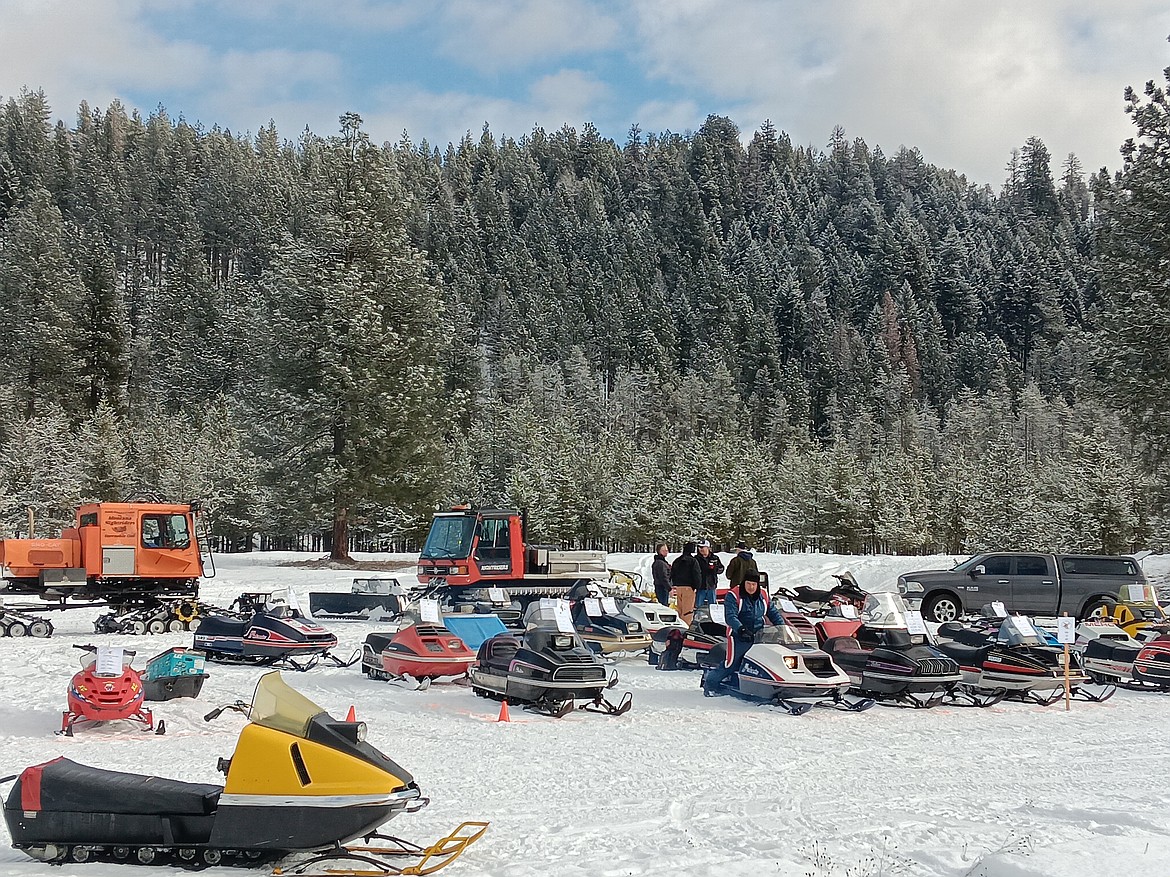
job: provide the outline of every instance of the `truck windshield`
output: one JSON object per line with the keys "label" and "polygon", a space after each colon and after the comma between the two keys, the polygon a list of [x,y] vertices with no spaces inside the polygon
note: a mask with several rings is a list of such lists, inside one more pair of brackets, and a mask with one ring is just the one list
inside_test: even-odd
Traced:
{"label": "truck windshield", "polygon": [[475,517],[460,515],[442,515],[435,518],[420,555],[421,559],[461,559],[470,557],[472,540],[475,524]]}

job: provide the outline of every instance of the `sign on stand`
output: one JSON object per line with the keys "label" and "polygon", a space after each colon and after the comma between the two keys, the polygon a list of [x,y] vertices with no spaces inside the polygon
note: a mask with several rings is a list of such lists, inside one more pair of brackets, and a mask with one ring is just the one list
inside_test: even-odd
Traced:
{"label": "sign on stand", "polygon": [[598,618],[602,616],[602,611],[601,602],[596,598],[586,598],[584,602],[587,616],[591,618]]}
{"label": "sign on stand", "polygon": [[1070,644],[1075,642],[1075,619],[1066,614],[1058,618],[1058,641],[1063,644],[1065,703],[1066,711],[1071,710],[1070,656]]}
{"label": "sign on stand", "polygon": [[714,603],[709,605],[709,611],[712,622],[725,625],[726,623],[726,614],[724,604],[720,603]]}
{"label": "sign on stand", "polygon": [[1009,614],[1006,609],[1004,603],[1000,601],[996,601],[991,604],[992,611],[995,617],[1002,618],[1006,618]]}
{"label": "sign on stand", "polygon": [[424,598],[419,601],[420,620],[425,623],[434,624],[442,624],[441,619],[438,600],[430,598]]}
{"label": "sign on stand", "polygon": [[915,636],[928,636],[928,630],[920,610],[907,610],[906,614],[907,630],[910,635]]}
{"label": "sign on stand", "polygon": [[604,613],[608,615],[617,615],[619,612],[615,598],[611,596],[602,597],[601,604]]}
{"label": "sign on stand", "polygon": [[497,587],[492,587],[488,589],[488,598],[491,603],[495,604],[506,603],[506,598],[504,589]]}
{"label": "sign on stand", "polygon": [[1142,584],[1127,584],[1128,600],[1130,602],[1137,603],[1146,602],[1147,599],[1146,586]]}

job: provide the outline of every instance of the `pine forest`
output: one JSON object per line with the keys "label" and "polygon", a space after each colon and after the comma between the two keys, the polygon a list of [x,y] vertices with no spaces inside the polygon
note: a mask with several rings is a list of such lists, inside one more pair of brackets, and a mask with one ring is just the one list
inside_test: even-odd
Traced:
{"label": "pine forest", "polygon": [[1116,553],[1160,546],[1170,535],[1165,444],[1170,426],[1170,115],[1163,86],[1126,93],[1133,131],[1114,171],[1087,169],[1033,137],[1006,157],[1002,187],[978,186],[907,147],[889,154],[838,128],[824,146],[799,145],[770,123],[749,135],[720,115],[687,134],[631,131],[619,144],[588,125],[503,138],[487,127],[455,144],[372,143],[356,113],[341,116],[338,132],[288,137],[271,124],[247,135],[113,106],[81,106],[72,125],[58,121],[45,93],[27,90],[0,106],[0,528],[45,536],[68,524],[79,501],[147,496],[204,501],[221,548],[405,549],[415,545],[433,510],[456,502],[525,507],[533,539],[569,547],[636,548],[700,536],[780,550],[914,553],[1026,548]]}

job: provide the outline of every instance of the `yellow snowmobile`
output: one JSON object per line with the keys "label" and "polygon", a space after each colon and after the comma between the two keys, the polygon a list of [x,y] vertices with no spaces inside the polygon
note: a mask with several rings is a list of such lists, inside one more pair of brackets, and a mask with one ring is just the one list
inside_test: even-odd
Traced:
{"label": "yellow snowmobile", "polygon": [[1110,621],[1130,636],[1139,640],[1145,640],[1170,630],[1170,617],[1159,603],[1155,588],[1148,583],[1126,585],[1119,594],[1119,602],[1109,607],[1102,607],[1101,620]]}
{"label": "yellow snowmobile", "polygon": [[[13,846],[38,860],[52,863],[104,861],[199,868],[219,864],[258,864],[275,861],[293,853],[314,853],[276,873],[306,875],[327,862],[317,873],[378,875],[429,874],[451,863],[486,831],[487,822],[466,822],[435,844],[425,848],[376,833],[379,826],[400,813],[417,811],[428,804],[410,774],[367,742],[365,723],[337,720],[270,671],[259,680],[251,703],[219,708],[205,717],[209,722],[228,708],[247,714],[251,722],[242,729],[232,759],[218,761],[226,780],[222,787],[98,769],[60,758],[23,770],[3,806]],[[343,847],[354,838],[383,841],[381,846]]]}

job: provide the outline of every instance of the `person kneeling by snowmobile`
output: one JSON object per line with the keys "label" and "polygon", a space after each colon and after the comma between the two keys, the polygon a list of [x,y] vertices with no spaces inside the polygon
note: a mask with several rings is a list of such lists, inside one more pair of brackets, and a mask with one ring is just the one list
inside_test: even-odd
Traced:
{"label": "person kneeling by snowmobile", "polygon": [[763,628],[765,619],[776,626],[782,624],[783,620],[779,610],[771,604],[767,592],[760,587],[761,574],[757,571],[749,570],[745,575],[742,585],[728,592],[724,599],[727,628],[727,643],[725,665],[708,671],[704,680],[704,695],[709,696],[718,696],[721,683],[732,674],[738,672],[744,656],[753,643],[757,632]]}

